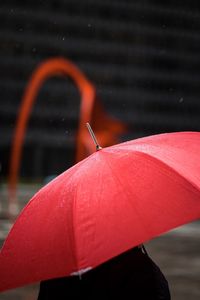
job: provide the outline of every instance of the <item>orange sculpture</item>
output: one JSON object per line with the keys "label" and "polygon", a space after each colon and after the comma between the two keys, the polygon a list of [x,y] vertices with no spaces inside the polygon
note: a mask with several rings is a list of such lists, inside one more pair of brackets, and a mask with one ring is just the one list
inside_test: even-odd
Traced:
{"label": "orange sculpture", "polygon": [[69,60],[62,58],[53,58],[45,61],[40,64],[33,73],[27,86],[24,93],[21,104],[16,124],[11,152],[9,176],[8,181],[9,203],[9,211],[10,215],[16,214],[15,210],[17,201],[16,190],[19,174],[19,170],[22,152],[23,143],[28,121],[35,101],[39,91],[44,81],[53,76],[70,76],[77,86],[79,90],[81,98],[80,105],[80,113],[79,126],[77,134],[76,157],[76,162],[84,158],[91,153],[94,152],[94,146],[89,135],[86,127],[86,123],[89,122],[93,128],[101,146],[106,146],[111,145],[117,142],[117,135],[123,133],[125,130],[125,126],[121,123],[109,117],[104,111],[100,103],[96,98],[96,91],[93,85],[79,69]]}

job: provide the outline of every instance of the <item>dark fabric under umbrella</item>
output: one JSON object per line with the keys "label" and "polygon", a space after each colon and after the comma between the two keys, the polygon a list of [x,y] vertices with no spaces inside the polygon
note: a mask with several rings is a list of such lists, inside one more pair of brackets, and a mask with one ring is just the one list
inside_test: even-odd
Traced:
{"label": "dark fabric under umbrella", "polygon": [[159,268],[147,254],[145,250],[139,247],[135,247],[129,251],[124,253],[113,259],[86,273],[81,276],[75,276],[59,278],[41,282],[38,300],[53,300],[57,299],[61,300],[70,299],[78,299],[78,297],[85,299],[122,299],[151,300],[170,300],[170,294],[167,280]]}

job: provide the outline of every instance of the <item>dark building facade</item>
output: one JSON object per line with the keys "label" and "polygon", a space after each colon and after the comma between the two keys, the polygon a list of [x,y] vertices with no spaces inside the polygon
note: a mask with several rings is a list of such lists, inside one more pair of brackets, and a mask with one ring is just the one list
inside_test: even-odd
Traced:
{"label": "dark building facade", "polygon": [[[55,0],[25,1],[9,0],[1,3],[0,8],[0,92],[1,96],[0,107],[0,149],[1,173],[2,177],[7,177],[12,138],[16,120],[25,87],[34,69],[44,60],[53,57],[61,57],[68,58],[79,67],[96,87],[97,93],[108,113],[127,124],[129,129],[126,135],[122,136],[120,140],[125,140],[163,132],[200,130],[200,5],[198,1],[117,1],[111,0],[105,1]],[[33,109],[27,130],[23,152],[21,168],[21,176],[28,178],[42,177],[53,174],[58,174],[74,163],[75,139],[78,123],[80,98],[77,88],[70,79],[55,78],[48,79],[41,89]]]}

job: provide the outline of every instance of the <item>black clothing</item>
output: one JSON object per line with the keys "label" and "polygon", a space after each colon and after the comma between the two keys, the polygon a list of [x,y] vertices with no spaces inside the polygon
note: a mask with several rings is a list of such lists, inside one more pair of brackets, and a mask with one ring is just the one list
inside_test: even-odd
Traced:
{"label": "black clothing", "polygon": [[114,297],[122,299],[151,300],[171,300],[167,281],[158,267],[147,254],[142,251],[141,248],[136,247],[105,263],[83,274],[81,279],[77,276],[65,277],[41,282],[38,300],[52,300],[50,299],[58,300],[75,299],[78,297],[83,297],[83,299],[112,299]]}

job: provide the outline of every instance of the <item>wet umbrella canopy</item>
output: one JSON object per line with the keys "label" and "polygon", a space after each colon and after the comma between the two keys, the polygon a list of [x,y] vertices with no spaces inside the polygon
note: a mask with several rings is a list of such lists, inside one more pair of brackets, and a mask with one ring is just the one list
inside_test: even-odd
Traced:
{"label": "wet umbrella canopy", "polygon": [[63,173],[35,194],[16,221],[4,244],[0,254],[0,291],[51,278],[78,274],[85,272],[134,247],[180,225],[187,223],[200,217],[200,165],[199,161],[200,141],[200,132],[178,132],[156,135],[130,141],[107,148],[101,149]]}

